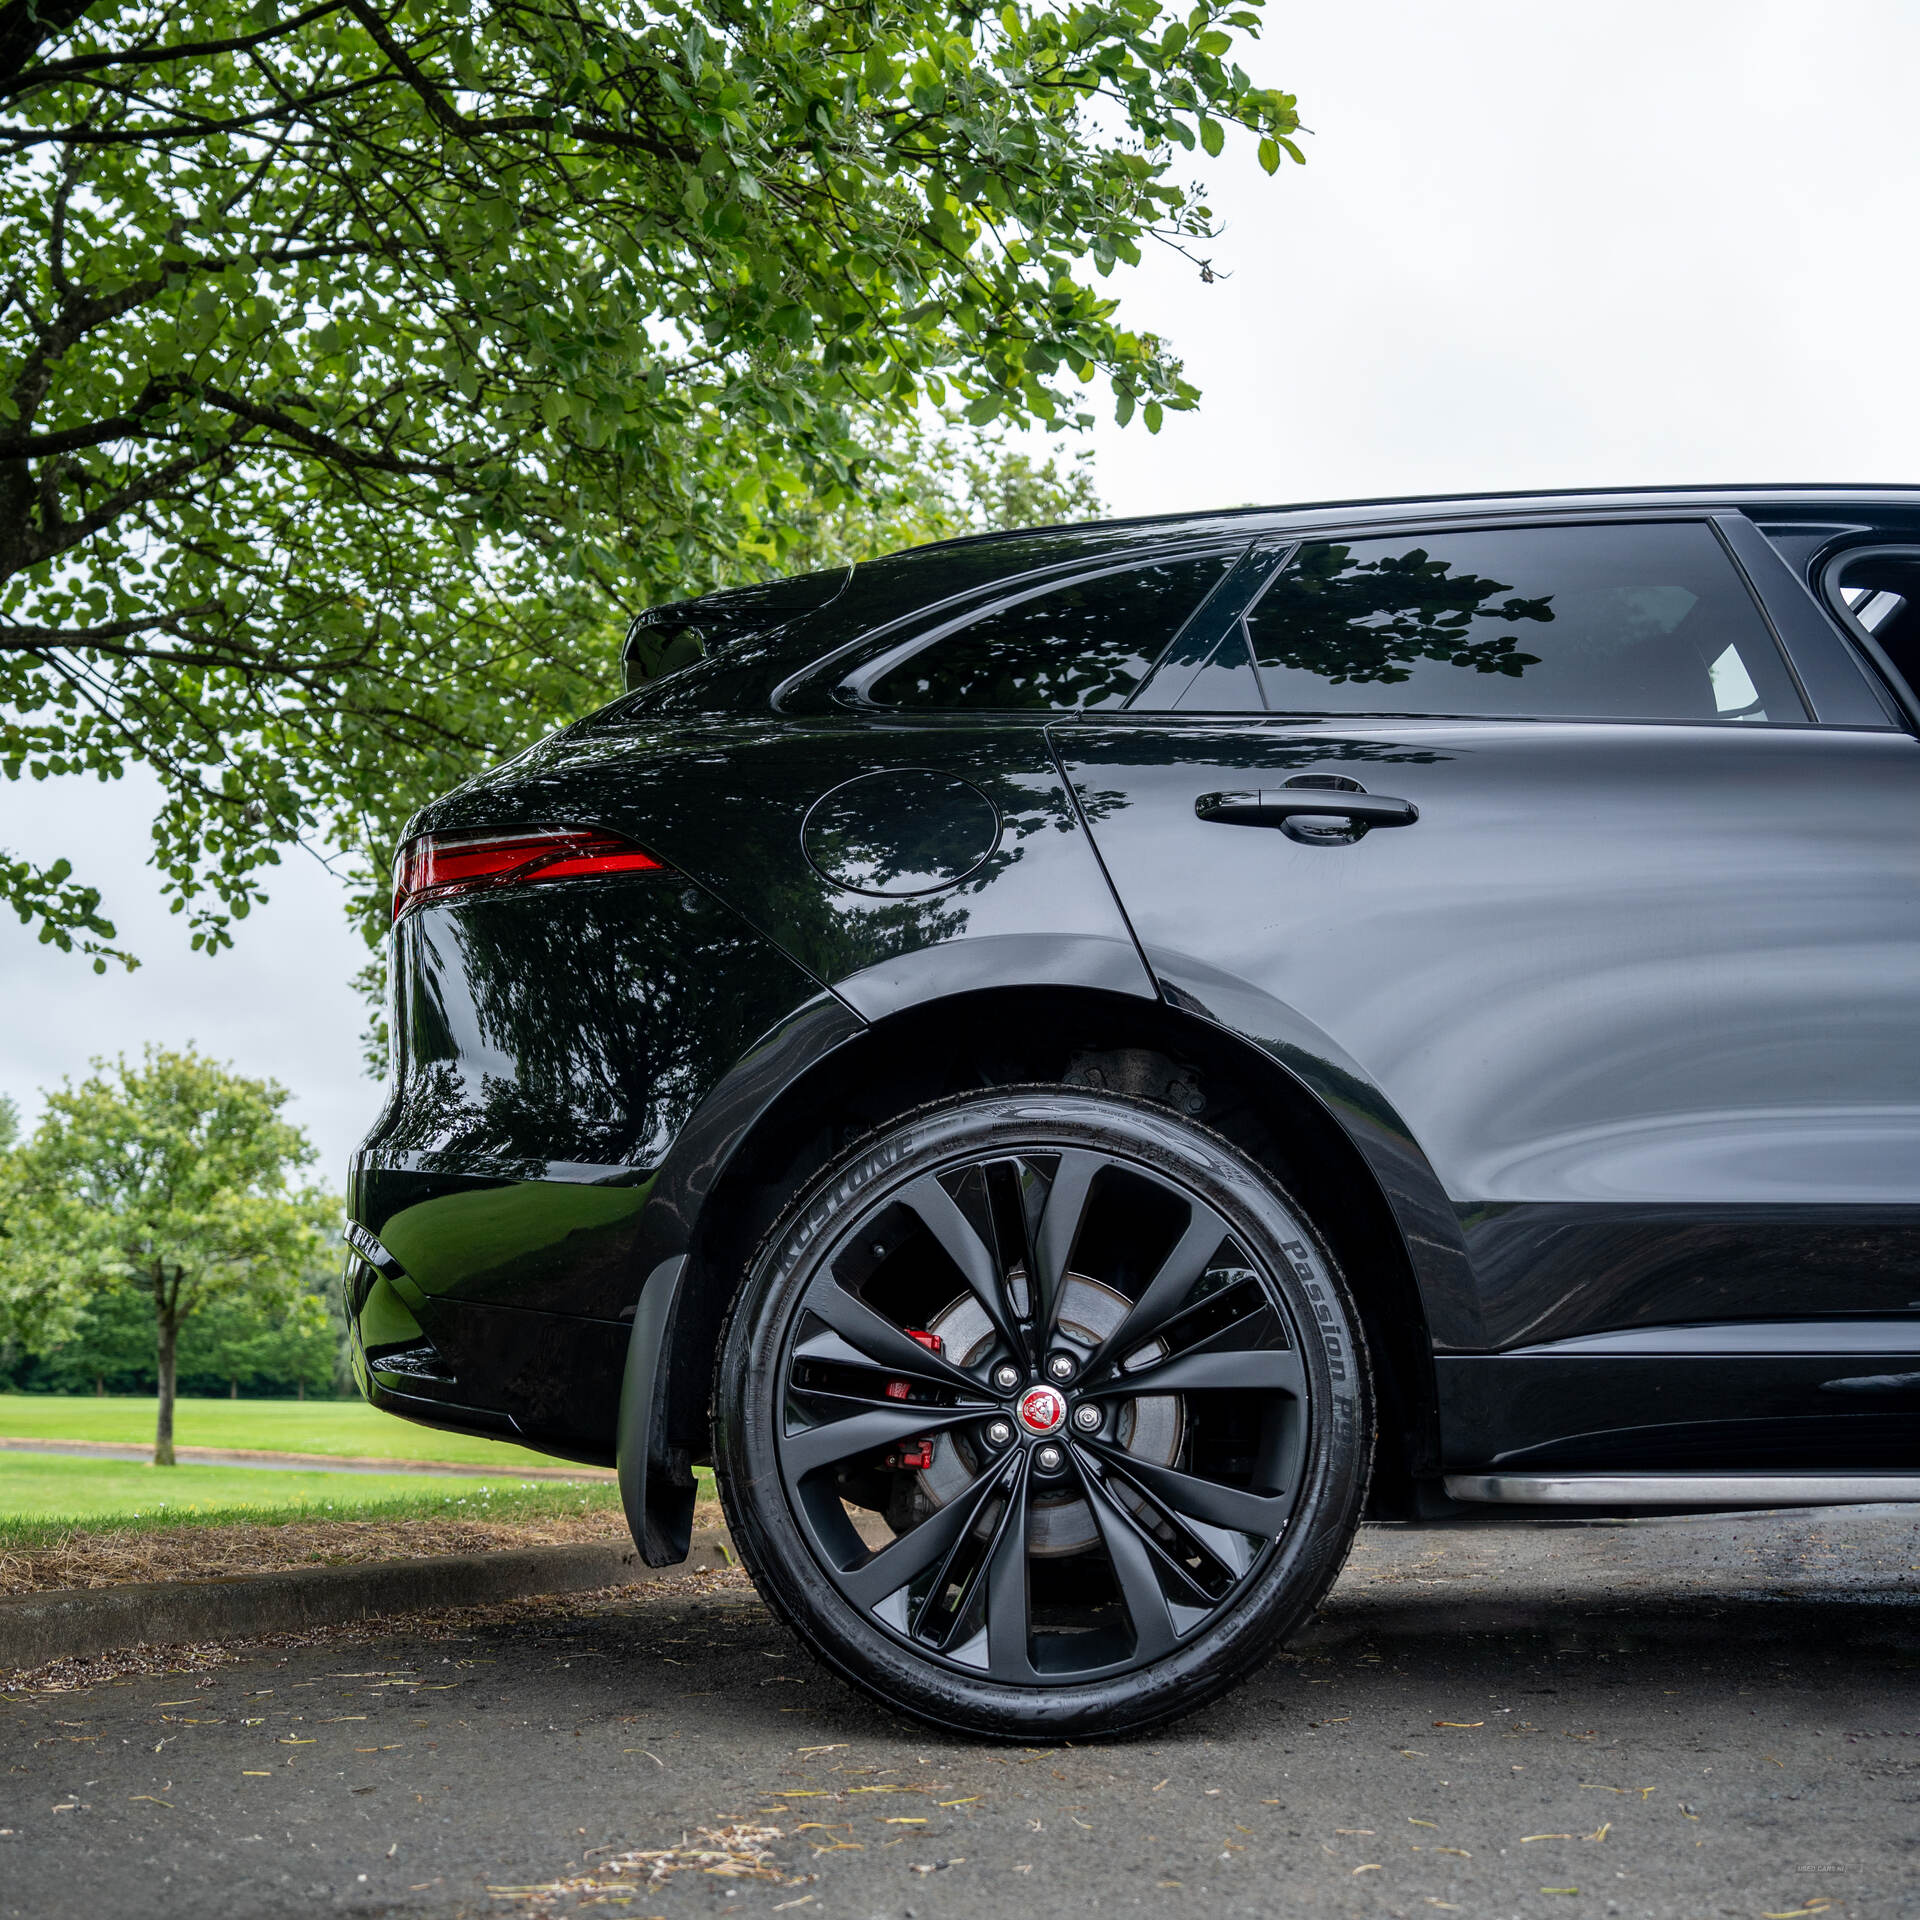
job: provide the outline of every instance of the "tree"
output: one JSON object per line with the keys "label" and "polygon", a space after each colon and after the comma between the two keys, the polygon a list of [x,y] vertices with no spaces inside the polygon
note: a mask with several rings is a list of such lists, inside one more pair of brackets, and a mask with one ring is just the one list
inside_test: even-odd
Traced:
{"label": "tree", "polygon": [[33,1344],[33,1350],[10,1357],[0,1369],[0,1380],[12,1391],[70,1394],[141,1393],[153,1390],[155,1379],[155,1339],[151,1302],[135,1286],[125,1284],[94,1290],[70,1312],[63,1314],[57,1330]]}
{"label": "tree", "polygon": [[[1197,396],[1162,340],[1124,327],[1097,279],[1156,239],[1195,253],[1213,237],[1201,190],[1175,177],[1191,149],[1219,155],[1231,124],[1251,130],[1269,172],[1293,147],[1293,97],[1258,85],[1231,58],[1260,0],[1204,0],[1177,17],[1152,0],[862,0],[322,0],[0,1],[0,768],[13,778],[153,766],[165,787],[154,857],[197,946],[221,946],[292,845],[346,846],[357,856],[369,926],[396,828],[420,799],[609,696],[624,619],[649,603],[894,538],[901,523],[867,504],[893,491],[910,528],[955,433],[1084,424],[1091,382],[1150,428]],[[3,896],[47,940],[109,958],[115,936],[83,874],[0,858]]]}
{"label": "tree", "polygon": [[311,1273],[286,1300],[269,1304],[252,1293],[232,1295],[213,1303],[182,1330],[179,1375],[193,1392],[222,1392],[238,1399],[244,1387],[249,1393],[293,1391],[299,1398],[331,1392],[335,1377],[335,1342],[325,1294],[326,1281],[317,1286]]}
{"label": "tree", "polygon": [[[181,1324],[177,1358],[177,1390],[182,1396],[199,1394],[326,1396],[350,1386],[351,1374],[340,1365],[339,1333],[334,1320],[334,1278],[330,1262],[303,1275],[300,1290],[288,1301],[239,1293],[216,1301]],[[0,1353],[0,1390],[46,1394],[152,1394],[157,1387],[155,1326],[151,1295],[133,1280],[89,1292],[61,1334],[32,1353]]]}
{"label": "tree", "polygon": [[19,1317],[34,1327],[29,1345],[44,1351],[72,1331],[87,1300],[121,1289],[138,1288],[150,1301],[158,1391],[155,1465],[173,1465],[173,1417],[181,1330],[199,1316],[242,1301],[257,1313],[290,1310],[302,1293],[302,1279],[320,1257],[327,1200],[317,1192],[293,1188],[289,1176],[315,1157],[303,1134],[282,1117],[288,1093],[272,1082],[245,1078],[198,1054],[148,1047],[141,1064],[95,1062],[92,1076],[49,1094],[44,1115],[27,1143],[9,1157],[8,1259],[0,1284]]}

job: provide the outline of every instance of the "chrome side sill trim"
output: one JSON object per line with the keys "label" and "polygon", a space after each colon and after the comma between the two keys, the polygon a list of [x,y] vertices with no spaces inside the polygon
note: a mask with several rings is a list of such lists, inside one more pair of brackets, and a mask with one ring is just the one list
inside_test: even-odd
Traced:
{"label": "chrome side sill trim", "polygon": [[1887,1472],[1775,1474],[1721,1473],[1607,1474],[1504,1473],[1448,1475],[1443,1479],[1447,1495],[1458,1502],[1506,1505],[1697,1508],[1851,1505],[1878,1502],[1920,1502],[1920,1474]]}

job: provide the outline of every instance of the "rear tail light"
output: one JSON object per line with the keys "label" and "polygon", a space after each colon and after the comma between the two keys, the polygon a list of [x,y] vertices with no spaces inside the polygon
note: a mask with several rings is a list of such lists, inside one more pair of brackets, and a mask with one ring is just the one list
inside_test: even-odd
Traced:
{"label": "rear tail light", "polygon": [[395,862],[394,918],[412,906],[466,892],[577,877],[664,870],[662,863],[628,841],[594,829],[552,829],[501,834],[421,835],[405,844]]}

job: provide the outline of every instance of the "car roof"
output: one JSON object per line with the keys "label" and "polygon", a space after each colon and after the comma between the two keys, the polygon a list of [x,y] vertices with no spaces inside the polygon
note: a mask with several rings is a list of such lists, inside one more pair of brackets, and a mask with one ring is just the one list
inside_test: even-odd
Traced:
{"label": "car roof", "polygon": [[1227,532],[1231,529],[1338,521],[1395,520],[1438,514],[1448,517],[1510,514],[1547,507],[1556,513],[1681,508],[1698,511],[1721,509],[1826,512],[1843,505],[1920,510],[1920,484],[1808,482],[1717,485],[1683,484],[1613,488],[1506,489],[1497,491],[1361,497],[1232,507],[1066,523],[1035,529],[966,535],[902,550],[886,558],[896,560],[1049,535],[1135,530],[1169,537]]}

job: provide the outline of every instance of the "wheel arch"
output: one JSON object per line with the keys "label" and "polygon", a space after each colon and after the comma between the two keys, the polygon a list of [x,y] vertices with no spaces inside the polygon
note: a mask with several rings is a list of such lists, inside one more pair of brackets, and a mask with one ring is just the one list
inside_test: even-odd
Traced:
{"label": "wheel arch", "polygon": [[[622,1436],[646,1434],[645,1519],[629,1505],[644,1552],[664,1563],[684,1555],[693,1497],[692,1465],[708,1455],[712,1375],[726,1312],[759,1243],[797,1192],[856,1139],[933,1100],[970,1089],[1044,1082],[1105,1086],[1171,1107],[1224,1134],[1274,1174],[1322,1230],[1353,1289],[1374,1363],[1381,1430],[1373,1511],[1387,1518],[1412,1514],[1439,1460],[1431,1317],[1407,1236],[1375,1166],[1353,1136],[1363,1122],[1350,1100],[1337,1107],[1292,1068],[1247,1038],[1185,1007],[1095,989],[1027,987],[977,990],[919,1004],[855,1031],[841,1029],[770,1094],[720,1153],[703,1152],[704,1190],[681,1245],[651,1261],[636,1323]],[[1402,1161],[1411,1144],[1394,1141],[1389,1150]]]}

